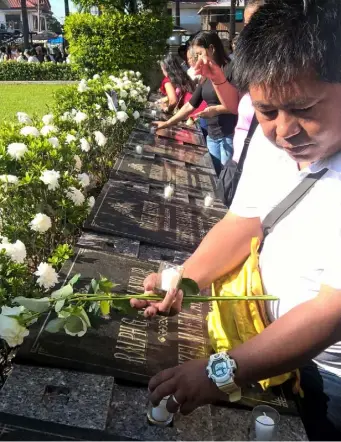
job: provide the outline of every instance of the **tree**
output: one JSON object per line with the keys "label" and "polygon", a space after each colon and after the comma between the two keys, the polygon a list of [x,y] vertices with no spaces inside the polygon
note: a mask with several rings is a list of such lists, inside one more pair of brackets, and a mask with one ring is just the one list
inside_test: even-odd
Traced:
{"label": "tree", "polygon": [[62,28],[61,24],[57,19],[56,17],[52,15],[53,16],[48,17],[47,20],[47,24],[48,30],[49,30],[56,33],[57,34],[62,34]]}
{"label": "tree", "polygon": [[64,0],[65,10],[65,15],[66,17],[70,15],[69,0]]}
{"label": "tree", "polygon": [[166,12],[167,6],[167,0],[74,0],[74,3],[84,11],[89,11],[92,6],[97,6],[101,8],[101,10],[109,12],[113,12],[117,11],[128,14],[137,13],[143,10],[149,10],[154,13],[158,14],[163,11]]}
{"label": "tree", "polygon": [[24,45],[25,49],[28,49],[29,45],[29,31],[28,20],[27,9],[26,0],[21,0],[21,9],[22,17],[23,29]]}

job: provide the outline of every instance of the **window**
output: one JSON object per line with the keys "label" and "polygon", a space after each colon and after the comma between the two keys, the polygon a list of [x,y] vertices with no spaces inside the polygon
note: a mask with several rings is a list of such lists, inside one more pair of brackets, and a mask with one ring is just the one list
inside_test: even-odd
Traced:
{"label": "window", "polygon": [[32,16],[33,22],[33,29],[34,31],[38,31],[38,17],[35,15]]}

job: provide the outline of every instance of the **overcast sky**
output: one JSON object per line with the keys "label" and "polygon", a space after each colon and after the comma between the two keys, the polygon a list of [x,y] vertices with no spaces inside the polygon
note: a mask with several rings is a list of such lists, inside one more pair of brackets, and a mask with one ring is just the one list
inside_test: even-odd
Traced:
{"label": "overcast sky", "polygon": [[[51,3],[52,10],[57,19],[62,22],[64,21],[65,13],[64,4],[64,0],[50,0],[50,5]],[[72,0],[69,0],[70,10],[71,12],[75,12],[76,11],[76,7],[73,4]]]}

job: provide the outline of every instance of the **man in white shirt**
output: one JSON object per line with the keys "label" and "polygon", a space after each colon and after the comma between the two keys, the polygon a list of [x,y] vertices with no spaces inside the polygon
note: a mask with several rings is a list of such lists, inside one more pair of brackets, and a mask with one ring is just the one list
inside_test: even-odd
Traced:
{"label": "man in white shirt", "polygon": [[[341,440],[341,170],[341,16],[341,0],[306,0],[301,2],[292,0],[291,5],[275,3],[262,7],[253,17],[238,39],[234,79],[241,90],[250,94],[260,126],[252,142],[234,202],[226,217],[211,230],[197,250],[185,263],[185,276],[195,280],[202,289],[234,268],[248,257],[251,237],[263,237],[262,222],[267,214],[279,203],[309,174],[327,168],[326,172],[289,215],[279,222],[267,237],[260,255],[260,269],[265,292],[278,297],[279,301],[269,303],[267,310],[272,324],[256,337],[229,352],[229,357],[236,365],[233,380],[234,384],[241,386],[300,368],[305,399],[301,403],[301,413],[310,440]],[[218,383],[214,383],[206,374],[207,360],[194,360],[160,373],[150,380],[151,401],[156,405],[165,395],[171,395],[166,406],[172,412],[178,409],[185,414],[204,404],[214,402],[225,397]],[[171,290],[161,303],[151,303],[135,300],[131,303],[138,308],[146,307],[145,316],[151,316],[159,312],[180,311],[182,294]],[[152,290],[156,275],[150,275],[145,282],[145,290]]]}

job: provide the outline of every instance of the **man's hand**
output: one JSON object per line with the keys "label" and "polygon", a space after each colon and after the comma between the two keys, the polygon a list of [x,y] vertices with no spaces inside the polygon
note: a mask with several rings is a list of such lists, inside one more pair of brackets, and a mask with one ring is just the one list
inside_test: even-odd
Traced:
{"label": "man's hand", "polygon": [[196,75],[201,75],[213,81],[213,83],[218,84],[224,83],[226,80],[225,75],[221,68],[209,57],[205,56],[202,56],[195,65],[194,70]]}
{"label": "man's hand", "polygon": [[[183,296],[183,292],[180,290],[170,290],[166,295],[162,301],[151,301],[135,299],[131,299],[130,303],[133,308],[140,309],[145,309],[144,314],[145,317],[152,317],[157,314],[166,315],[175,315],[181,311],[181,308]],[[146,294],[152,294],[157,282],[157,272],[152,274],[148,275],[144,282],[144,288]]]}
{"label": "man's hand", "polygon": [[207,107],[202,111],[196,114],[197,117],[206,118],[211,118],[217,115],[218,115],[219,112],[217,110],[215,106],[209,106],[211,107]]}
{"label": "man's hand", "polygon": [[151,379],[149,383],[150,399],[153,405],[156,407],[164,396],[171,395],[167,403],[167,407],[168,411],[174,413],[179,410],[182,414],[189,414],[197,408],[204,405],[228,400],[228,396],[221,392],[218,388],[207,376],[206,369],[208,362],[207,358],[206,359],[192,360],[174,368],[167,369],[159,373]]}

